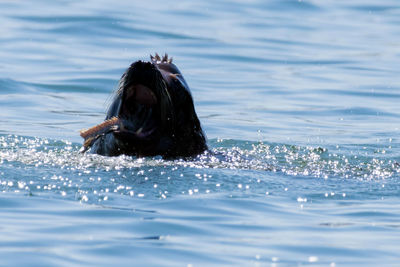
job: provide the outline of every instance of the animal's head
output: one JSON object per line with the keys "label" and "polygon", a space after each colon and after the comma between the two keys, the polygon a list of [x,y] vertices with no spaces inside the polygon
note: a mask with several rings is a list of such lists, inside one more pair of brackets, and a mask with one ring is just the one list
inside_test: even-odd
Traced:
{"label": "animal's head", "polygon": [[121,124],[111,132],[115,138],[116,148],[120,151],[113,154],[152,155],[161,155],[167,157],[183,157],[196,155],[207,149],[205,137],[195,111],[192,97],[188,86],[178,68],[172,63],[172,59],[166,55],[162,58],[156,54],[149,62],[137,61],[133,63],[122,76],[116,95],[108,112],[107,118],[118,117]]}

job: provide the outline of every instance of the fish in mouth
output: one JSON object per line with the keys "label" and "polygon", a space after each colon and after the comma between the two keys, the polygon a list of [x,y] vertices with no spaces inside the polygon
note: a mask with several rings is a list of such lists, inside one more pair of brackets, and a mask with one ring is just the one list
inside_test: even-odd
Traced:
{"label": "fish in mouth", "polygon": [[180,71],[172,62],[172,58],[168,58],[167,54],[162,58],[156,53],[149,62],[137,61],[131,64],[121,78],[113,100],[108,110],[105,121],[87,130],[81,131],[81,136],[85,139],[82,150],[106,156],[131,155],[140,157],[160,155],[165,158],[182,158],[195,156],[207,150],[206,138],[195,110],[192,96],[189,88]]}

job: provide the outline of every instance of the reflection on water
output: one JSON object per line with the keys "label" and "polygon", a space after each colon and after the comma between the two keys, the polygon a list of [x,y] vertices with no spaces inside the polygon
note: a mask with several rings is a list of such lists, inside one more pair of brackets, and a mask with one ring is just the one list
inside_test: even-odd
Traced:
{"label": "reflection on water", "polygon": [[[306,265],[339,266],[344,265],[369,266],[396,265],[398,261],[399,197],[399,117],[399,33],[400,11],[397,0],[372,1],[358,0],[345,2],[312,0],[258,1],[117,1],[110,5],[109,1],[5,1],[0,2],[0,108],[0,254],[3,264],[9,266],[37,265],[76,266],[88,265],[191,266],[291,266]],[[158,158],[104,157],[78,153],[81,141],[78,131],[101,122],[122,73],[134,60],[145,59],[156,52],[169,54],[183,73],[193,93],[196,109],[209,140],[211,150],[195,159],[168,161]]]}
{"label": "reflection on water", "polygon": [[[254,194],[259,195],[276,193],[271,185],[271,174],[280,189],[283,183],[280,177],[292,179],[318,178],[334,184],[345,179],[352,180],[342,186],[337,185],[339,191],[349,192],[348,183],[355,184],[374,180],[374,186],[384,185],[388,179],[399,179],[400,163],[394,158],[385,156],[387,151],[369,147],[359,148],[361,153],[353,154],[354,150],[344,149],[339,152],[329,152],[327,148],[315,147],[304,147],[281,144],[268,144],[261,142],[236,142],[234,147],[231,140],[210,140],[211,150],[191,160],[164,160],[160,157],[148,158],[134,158],[125,156],[115,157],[105,157],[97,155],[79,153],[79,145],[66,141],[54,141],[46,139],[21,137],[8,135],[0,137],[0,162],[8,175],[3,177],[0,184],[4,192],[21,191],[29,195],[40,195],[52,192],[60,198],[76,199],[87,202],[105,201],[120,196],[125,196],[154,199],[185,195],[219,193],[217,192]],[[355,188],[350,190],[351,194],[358,194]],[[368,188],[372,185],[364,183]],[[33,178],[32,172],[36,174]]]}

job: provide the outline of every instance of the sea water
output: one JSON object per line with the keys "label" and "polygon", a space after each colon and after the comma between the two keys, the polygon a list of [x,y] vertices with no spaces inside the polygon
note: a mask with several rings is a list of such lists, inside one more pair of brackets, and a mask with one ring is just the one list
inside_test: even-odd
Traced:
{"label": "sea water", "polygon": [[[329,0],[204,1],[17,1],[5,0],[0,3],[0,256],[0,266],[332,266],[398,266],[400,261],[400,86],[400,6],[396,0],[333,1]],[[101,123],[122,72],[134,61],[147,59],[156,52],[171,55],[191,88],[197,112],[207,135],[210,151],[191,160],[165,160],[161,158],[105,157],[78,153],[82,142],[78,130]]]}

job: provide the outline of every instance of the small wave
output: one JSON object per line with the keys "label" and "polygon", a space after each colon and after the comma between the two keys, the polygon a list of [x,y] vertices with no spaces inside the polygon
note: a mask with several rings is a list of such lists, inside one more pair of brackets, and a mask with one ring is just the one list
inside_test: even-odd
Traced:
{"label": "small wave", "polygon": [[66,140],[57,140],[9,135],[0,135],[0,192],[67,200],[110,207],[131,207],[133,198],[146,200],[178,198],[182,196],[213,195],[221,195],[229,197],[270,196],[289,196],[298,202],[319,201],[328,198],[336,199],[349,198],[372,198],[397,195],[400,166],[391,154],[382,154],[383,151],[376,147],[362,147],[359,152],[352,148],[343,148],[344,152],[331,152],[326,148],[231,140],[210,140],[211,150],[191,160],[165,160],[160,157],[139,158],[126,156],[110,157],[79,153],[80,145]]}
{"label": "small wave", "polygon": [[164,160],[160,157],[146,158],[139,158],[127,156],[111,157],[79,153],[80,145],[66,140],[58,141],[40,138],[23,137],[14,135],[2,135],[0,139],[0,162],[18,162],[25,165],[37,166],[55,166],[63,168],[73,168],[79,170],[93,169],[104,170],[134,169],[144,167],[167,166],[176,166],[202,168],[233,169],[256,170],[280,172],[295,176],[300,175],[304,176],[328,178],[332,176],[343,178],[361,178],[370,179],[387,178],[395,175],[400,172],[400,163],[389,157],[383,158],[376,155],[386,152],[375,147],[362,147],[363,151],[344,153],[330,153],[327,148],[319,147],[306,147],[283,144],[270,144],[262,142],[249,142],[233,140],[211,140],[211,150],[191,160]]}

